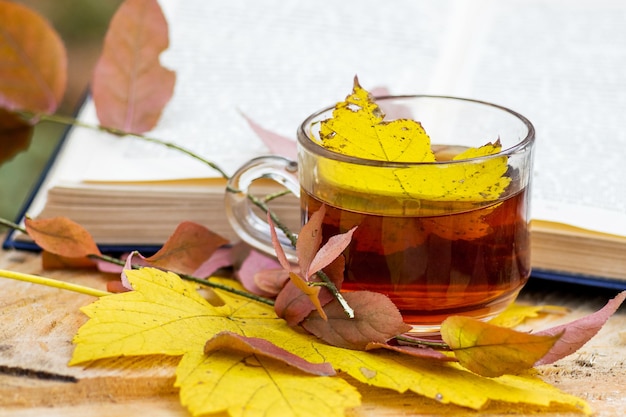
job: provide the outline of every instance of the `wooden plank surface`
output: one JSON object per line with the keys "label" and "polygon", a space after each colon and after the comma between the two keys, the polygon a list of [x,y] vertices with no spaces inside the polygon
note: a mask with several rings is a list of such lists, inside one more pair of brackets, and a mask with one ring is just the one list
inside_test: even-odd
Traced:
{"label": "wooden plank surface", "polygon": [[[71,340],[77,329],[87,319],[78,309],[92,301],[93,297],[0,278],[0,416],[120,416],[182,417],[189,415],[178,401],[177,391],[173,386],[176,359],[164,357],[156,367],[152,361],[123,359],[113,362],[94,364],[85,368],[66,366],[73,350]],[[538,368],[539,373],[548,382],[569,393],[587,400],[598,416],[622,416],[626,409],[626,311],[622,307],[600,333],[579,351],[555,364]],[[370,387],[354,382],[363,397],[363,406],[348,411],[348,416],[409,416],[413,415],[458,416],[499,416],[540,412],[546,416],[570,416],[580,415],[567,410],[540,410],[493,403],[486,410],[475,412],[442,404],[411,394],[399,395],[390,391]],[[570,287],[537,281],[526,287],[520,298],[521,302],[568,306],[571,310],[565,317],[551,316],[529,324],[529,328],[546,327],[575,319],[598,309],[615,293],[607,291]],[[39,256],[25,252],[3,251],[0,255],[0,269],[4,269],[42,275],[104,289],[108,279],[115,279],[92,271],[42,271]]]}

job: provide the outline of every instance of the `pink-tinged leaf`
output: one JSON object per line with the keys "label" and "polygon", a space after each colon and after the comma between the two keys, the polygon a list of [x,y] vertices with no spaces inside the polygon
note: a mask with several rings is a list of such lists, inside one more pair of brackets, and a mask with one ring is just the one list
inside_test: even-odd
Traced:
{"label": "pink-tinged leaf", "polygon": [[340,256],[350,243],[354,232],[357,228],[357,225],[347,232],[339,235],[332,236],[322,248],[316,254],[309,267],[309,276],[324,268]]}
{"label": "pink-tinged leaf", "polygon": [[90,255],[100,255],[101,253],[92,237],[86,229],[69,219],[64,217],[57,217],[53,218],[36,220],[27,218],[25,224],[28,234],[40,248],[59,256],[70,258],[81,258]]}
{"label": "pink-tinged leaf", "polygon": [[288,272],[281,268],[281,266],[276,260],[265,255],[255,250],[251,250],[241,264],[237,272],[237,278],[248,291],[266,297],[271,297],[276,295],[284,285],[288,278]]}
{"label": "pink-tinged leaf", "polygon": [[230,267],[233,265],[232,256],[232,246],[221,246],[191,274],[195,277],[204,278],[209,277],[220,269]]}
{"label": "pink-tinged leaf", "polygon": [[250,287],[259,292],[255,292],[245,286],[248,290],[256,294],[263,295],[267,297],[276,297],[284,287],[289,280],[289,273],[281,268],[275,268],[273,269],[266,269],[259,271],[253,275],[253,281],[254,287]]}
{"label": "pink-tinged leaf", "polygon": [[0,165],[4,162],[10,160],[19,153],[26,150],[30,145],[33,132],[33,126],[25,121],[19,116],[6,110],[0,109]]}
{"label": "pink-tinged leaf", "polygon": [[272,154],[282,156],[291,160],[297,160],[297,148],[296,141],[275,133],[264,128],[243,113],[241,113],[251,128],[269,149]]}
{"label": "pink-tinged leaf", "polygon": [[271,217],[269,213],[267,215],[267,220],[270,227],[270,231],[272,243],[278,260],[281,266],[287,271],[291,271],[292,267],[288,260],[276,233],[275,226]]}
{"label": "pink-tinged leaf", "polygon": [[317,253],[322,241],[322,232],[321,228],[326,210],[326,208],[323,204],[317,211],[313,213],[309,219],[304,225],[298,235],[298,239],[296,245],[296,253],[301,272],[304,279],[308,280],[312,274],[318,271],[310,271],[310,266]]}
{"label": "pink-tinged leaf", "polygon": [[99,120],[103,126],[117,129],[130,133],[141,134],[155,127],[165,106],[173,95],[176,74],[160,65],[159,56],[169,46],[168,27],[167,22],[157,0],[125,0],[121,5],[111,20],[105,39],[102,53],[95,67],[92,84],[93,98]]}
{"label": "pink-tinged leaf", "polygon": [[332,366],[328,363],[312,363],[279,347],[264,339],[251,337],[246,337],[230,332],[220,332],[207,341],[204,350],[205,354],[218,350],[234,350],[255,355],[260,355],[274,359],[307,373],[322,376],[332,376],[336,374]]}
{"label": "pink-tinged leaf", "polygon": [[182,274],[193,274],[219,247],[229,243],[226,239],[202,226],[196,223],[186,221],[181,223],[159,251],[152,256],[146,259],[150,265]]}
{"label": "pink-tinged leaf", "polygon": [[126,274],[126,270],[132,270],[136,266],[148,266],[149,264],[144,256],[137,251],[133,251],[126,258],[124,267],[123,267],[120,275],[121,281],[122,286],[128,290],[133,290],[132,286]]}
{"label": "pink-tinged leaf", "polygon": [[33,112],[54,113],[63,98],[67,82],[67,55],[62,39],[47,21],[39,15],[26,7],[15,2],[0,1],[0,43],[2,50],[0,57],[0,107],[10,110],[23,110]]}
{"label": "pink-tinged leaf", "polygon": [[[309,315],[313,311],[317,309],[306,295],[292,283],[288,282],[277,295],[275,302],[275,311],[279,317],[283,318],[288,324],[293,327],[297,325]],[[336,287],[340,288],[343,281],[343,275],[345,264],[346,263],[342,255],[323,270]],[[322,287],[318,296],[321,305],[324,306],[335,298],[326,287]],[[319,281],[319,278],[315,277],[311,281]]]}
{"label": "pink-tinged leaf", "polygon": [[563,334],[560,338],[548,353],[539,360],[535,365],[543,365],[550,364],[575,352],[593,337],[602,327],[606,322],[617,310],[626,298],[626,291],[623,291],[611,300],[601,309],[596,312],[567,324],[561,325],[535,333],[538,335],[550,335]]}
{"label": "pink-tinged leaf", "polygon": [[402,346],[396,345],[391,345],[387,343],[371,342],[366,345],[365,350],[370,350],[383,349],[390,350],[415,357],[446,362],[457,362],[458,360],[452,356],[446,355],[441,352],[429,347]]}
{"label": "pink-tinged leaf", "polygon": [[365,350],[368,344],[373,342],[384,343],[388,340],[398,335],[409,331],[411,327],[402,321],[402,317],[394,304],[384,294],[362,291],[343,293],[345,299],[355,312],[355,317],[351,319],[347,317],[343,309],[335,299],[326,305],[325,310],[328,317],[327,321],[322,320],[316,312],[311,313],[308,318],[302,322],[302,326],[308,331],[334,346],[357,350]]}

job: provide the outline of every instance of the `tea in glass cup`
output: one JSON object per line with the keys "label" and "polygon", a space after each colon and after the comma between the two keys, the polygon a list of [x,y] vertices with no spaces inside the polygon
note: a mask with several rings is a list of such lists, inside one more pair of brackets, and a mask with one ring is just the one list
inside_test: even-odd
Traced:
{"label": "tea in glass cup", "polygon": [[[484,320],[495,316],[512,303],[530,276],[530,254],[529,207],[534,138],[534,127],[525,117],[504,107],[480,101],[453,97],[413,95],[375,98],[373,115],[385,118],[374,131],[366,122],[363,129],[355,122],[336,124],[338,106],[326,108],[308,117],[298,129],[297,180],[290,172],[294,163],[273,155],[256,159],[240,169],[231,180],[233,188],[244,190],[256,178],[273,178],[283,183],[300,197],[303,224],[322,205],[326,206],[322,232],[325,239],[358,226],[344,255],[346,262],[342,291],[368,290],[385,294],[393,301],[415,333],[435,334],[444,318],[454,315],[465,315]],[[235,201],[235,196],[227,196],[227,211],[235,229],[243,240],[268,253],[274,253],[263,222],[251,213],[247,199]],[[432,155],[413,159],[406,151],[414,140],[422,140],[424,134]],[[375,152],[371,151],[387,136],[402,146],[382,146]],[[407,133],[415,122],[424,130],[417,139]],[[358,100],[346,105],[344,110],[360,111]],[[395,119],[400,121],[391,134],[383,132]]]}

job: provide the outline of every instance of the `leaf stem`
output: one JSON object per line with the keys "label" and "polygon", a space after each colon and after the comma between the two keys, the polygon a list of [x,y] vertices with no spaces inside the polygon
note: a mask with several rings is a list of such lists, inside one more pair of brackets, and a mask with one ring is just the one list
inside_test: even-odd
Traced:
{"label": "leaf stem", "polygon": [[126,132],[119,129],[98,125],[94,125],[86,123],[74,118],[55,114],[34,114],[26,112],[21,112],[22,115],[28,119],[37,118],[40,120],[88,128],[105,132],[118,136],[130,136],[170,148],[185,154],[207,165],[218,172],[223,178],[228,179],[229,175],[214,163],[191,151],[174,143],[165,141],[157,138],[148,137],[140,134]]}
{"label": "leaf stem", "polygon": [[0,276],[7,278],[31,283],[75,292],[88,295],[99,297],[112,294],[112,293],[80,285],[67,282],[39,276],[0,269]]}
{"label": "leaf stem", "polygon": [[452,349],[444,342],[442,341],[433,341],[420,338],[409,337],[404,335],[399,335],[395,337],[395,339],[408,345],[413,345],[430,347],[435,349],[444,350],[448,351]]}
{"label": "leaf stem", "polygon": [[1,218],[0,219],[0,225],[2,225],[21,232],[27,234],[27,230],[21,226],[8,220]]}

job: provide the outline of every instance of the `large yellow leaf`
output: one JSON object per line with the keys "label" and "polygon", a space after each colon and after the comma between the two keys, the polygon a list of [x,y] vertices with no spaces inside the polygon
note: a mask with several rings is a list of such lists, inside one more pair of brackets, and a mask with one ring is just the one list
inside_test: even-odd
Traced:
{"label": "large yellow leaf", "polygon": [[[413,200],[487,202],[497,200],[511,180],[506,174],[508,161],[507,156],[479,159],[486,156],[497,154],[501,149],[499,142],[487,144],[479,148],[470,148],[453,158],[455,162],[444,164],[433,163],[380,168],[324,159],[319,162],[319,173],[324,182],[340,190],[340,194],[354,194],[367,197],[374,194],[386,197]],[[408,119],[384,120],[384,114],[367,91],[363,89],[355,78],[354,90],[344,101],[337,104],[331,118],[321,121],[319,135],[320,145],[337,153],[364,159],[391,162],[412,163],[435,162],[436,158],[431,148],[431,140],[419,122]],[[362,209],[362,207],[346,207],[353,209]]]}
{"label": "large yellow leaf", "polygon": [[291,328],[281,319],[277,318],[271,307],[228,292],[216,290],[225,305],[213,306],[198,294],[193,284],[182,280],[175,274],[149,268],[126,272],[134,291],[102,297],[82,310],[91,318],[79,330],[74,341],[76,345],[71,364],[121,356],[160,354],[182,356],[177,372],[176,384],[180,389],[181,402],[195,415],[224,411],[234,416],[342,416],[345,409],[359,405],[359,394],[344,378],[305,374],[277,360],[247,350],[217,350],[204,353],[205,343],[217,334],[226,331],[250,338],[262,338],[282,349],[316,364],[327,362],[361,382],[401,393],[409,390],[439,401],[476,409],[482,408],[491,400],[540,405],[567,404],[589,414],[589,407],[583,400],[567,395],[535,378],[522,376],[493,378],[481,377],[458,366],[420,359],[390,351],[365,352],[334,347],[301,330]]}

